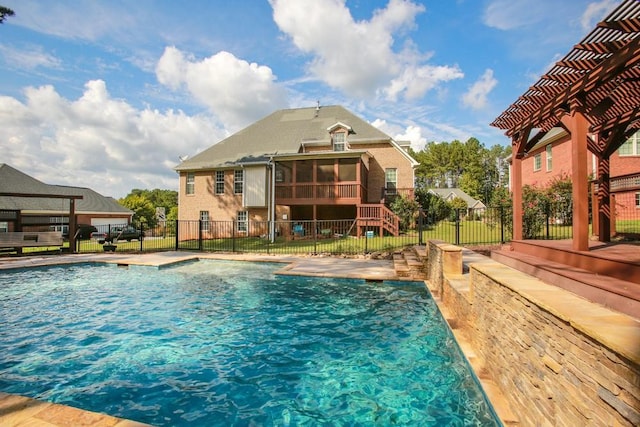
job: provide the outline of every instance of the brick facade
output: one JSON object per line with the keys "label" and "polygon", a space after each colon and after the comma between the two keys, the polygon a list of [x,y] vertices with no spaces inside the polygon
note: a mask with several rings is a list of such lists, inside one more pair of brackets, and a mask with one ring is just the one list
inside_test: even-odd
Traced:
{"label": "brick facade", "polygon": [[[551,142],[528,153],[522,162],[522,184],[542,188],[548,187],[554,180],[568,177],[571,178],[572,171],[571,160],[571,145],[570,136],[567,135],[557,141]],[[621,192],[615,194],[616,219],[640,219],[640,207],[636,206],[636,193],[640,193],[640,190]],[[619,151],[615,151],[610,158],[610,178],[614,178],[627,175],[640,173],[640,156],[620,156]],[[587,165],[589,177],[597,177],[597,164],[595,155],[588,152]],[[551,145],[551,169],[547,169],[547,160],[548,156],[547,145]],[[535,164],[537,155],[540,160],[540,168],[536,170]]]}

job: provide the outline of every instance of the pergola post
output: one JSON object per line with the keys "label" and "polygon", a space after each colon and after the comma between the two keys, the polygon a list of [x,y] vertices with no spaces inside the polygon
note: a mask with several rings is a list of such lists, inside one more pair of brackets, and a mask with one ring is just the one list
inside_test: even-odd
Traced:
{"label": "pergola post", "polygon": [[521,155],[518,154],[518,146],[514,140],[512,146],[511,185],[513,208],[513,240],[523,240],[523,214],[522,191],[522,162]]}
{"label": "pergola post", "polygon": [[588,196],[589,192],[588,185],[587,150],[588,141],[587,136],[589,123],[583,114],[576,105],[572,105],[570,113],[566,114],[562,117],[562,122],[571,134],[572,168],[571,179],[572,177],[573,221],[572,225],[573,233],[573,250],[580,251],[589,251],[589,211]]}

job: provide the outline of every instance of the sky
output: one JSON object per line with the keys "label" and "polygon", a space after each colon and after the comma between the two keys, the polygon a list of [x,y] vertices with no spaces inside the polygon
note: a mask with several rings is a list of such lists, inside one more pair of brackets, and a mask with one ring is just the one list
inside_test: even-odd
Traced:
{"label": "sky", "polygon": [[511,143],[505,135],[489,125],[619,3],[613,0],[191,0],[187,2],[164,0],[55,0],[0,0],[0,4],[16,12],[0,26],[0,161],[48,184],[88,187],[104,195],[121,199],[134,189],[178,189],[178,176],[173,168],[185,157],[194,155],[278,109],[340,104],[399,141],[410,141],[416,151],[429,143],[476,138],[487,147]]}

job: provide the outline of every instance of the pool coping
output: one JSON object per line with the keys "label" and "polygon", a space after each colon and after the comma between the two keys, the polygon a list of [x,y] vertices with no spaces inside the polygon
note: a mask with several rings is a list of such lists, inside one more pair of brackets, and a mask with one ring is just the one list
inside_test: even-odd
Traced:
{"label": "pool coping", "polygon": [[[361,257],[309,256],[190,252],[180,251],[127,254],[70,254],[50,256],[12,257],[0,257],[0,271],[4,270],[88,263],[114,264],[118,266],[145,266],[161,268],[192,261],[205,260],[219,260],[280,263],[286,265],[276,271],[275,274],[297,276],[329,277],[359,279],[370,281],[407,281],[406,277],[397,277],[392,260],[373,259]],[[40,425],[44,422],[49,427],[60,427],[70,425],[85,425],[131,427],[147,426],[147,424],[63,405],[40,401],[26,397],[0,392],[0,425]],[[476,357],[473,350],[464,337],[449,325],[458,345],[478,379],[484,392],[503,425],[513,423],[513,417],[504,397],[494,383],[485,379],[478,370],[478,365],[473,363]],[[447,316],[441,304],[437,304],[446,323]],[[426,281],[420,280],[429,292]]]}

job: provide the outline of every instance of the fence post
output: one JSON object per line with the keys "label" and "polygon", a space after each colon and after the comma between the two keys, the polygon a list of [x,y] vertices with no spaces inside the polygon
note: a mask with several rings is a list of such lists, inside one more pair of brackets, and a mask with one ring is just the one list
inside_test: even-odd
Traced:
{"label": "fence post", "polygon": [[368,251],[368,236],[369,226],[366,226],[365,229],[364,238],[365,242],[364,249],[364,253],[362,254],[366,254]]}
{"label": "fence post", "polygon": [[140,252],[143,252],[143,248],[144,232],[144,224],[142,221],[140,224],[140,233],[139,237],[140,245]]}
{"label": "fence post", "polygon": [[504,226],[505,228],[504,219],[504,206],[501,205],[499,208],[500,216],[500,228],[501,244],[503,244],[505,243],[504,234]]}
{"label": "fence post", "polygon": [[238,222],[237,217],[236,220],[232,220],[231,224],[232,228],[232,252],[235,252],[236,250],[236,238],[235,233]]}
{"label": "fence post", "polygon": [[198,234],[198,250],[201,251],[202,251],[203,247],[202,230],[203,226],[203,222],[204,221],[200,220],[198,222],[199,227]]}
{"label": "fence post", "polygon": [[422,236],[423,228],[423,214],[424,214],[422,209],[419,209],[418,214],[418,237],[419,235],[418,241],[418,243],[421,247],[423,244],[423,234]]}
{"label": "fence post", "polygon": [[176,219],[175,222],[175,250],[178,251],[179,249],[179,220]]}
{"label": "fence post", "polygon": [[460,245],[460,225],[461,227],[460,218],[460,209],[456,208],[455,211],[456,216],[455,219],[455,245]]}
{"label": "fence post", "polygon": [[[314,219],[313,224],[314,245],[314,255],[318,254],[317,253],[317,220]],[[315,210],[315,207],[314,208]]]}
{"label": "fence post", "polygon": [[546,239],[550,239],[550,206],[548,202],[545,202],[545,207],[546,227]]}

